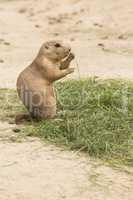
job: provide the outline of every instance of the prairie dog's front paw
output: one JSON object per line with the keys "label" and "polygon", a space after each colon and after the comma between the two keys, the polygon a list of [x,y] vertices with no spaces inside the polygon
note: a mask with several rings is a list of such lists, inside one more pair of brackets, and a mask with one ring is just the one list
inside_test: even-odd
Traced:
{"label": "prairie dog's front paw", "polygon": [[67,70],[67,74],[69,74],[73,73],[75,69],[73,68],[68,68]]}
{"label": "prairie dog's front paw", "polygon": [[75,57],[74,53],[71,52],[68,57],[70,59],[68,60],[73,60]]}

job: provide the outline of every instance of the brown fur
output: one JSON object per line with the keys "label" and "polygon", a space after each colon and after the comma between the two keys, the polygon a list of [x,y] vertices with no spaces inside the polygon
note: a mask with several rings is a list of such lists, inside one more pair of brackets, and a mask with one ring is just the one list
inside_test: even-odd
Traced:
{"label": "brown fur", "polygon": [[53,82],[60,79],[73,72],[74,72],[74,68],[69,68],[70,62],[74,59],[74,55],[75,54],[71,53],[71,48],[67,45],[60,41],[51,41],[43,44],[37,56],[31,65],[30,65],[21,72],[18,78],[17,83],[17,88],[18,94],[23,103],[26,107],[30,113],[30,114],[33,118],[40,119],[46,119],[55,117],[56,113],[56,98],[54,93]]}

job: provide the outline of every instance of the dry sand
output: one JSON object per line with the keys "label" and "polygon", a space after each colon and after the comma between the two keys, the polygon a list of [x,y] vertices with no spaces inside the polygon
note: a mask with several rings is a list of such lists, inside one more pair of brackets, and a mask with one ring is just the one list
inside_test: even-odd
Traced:
{"label": "dry sand", "polygon": [[[131,0],[74,0],[14,0],[0,0],[0,76],[0,87],[14,88],[18,73],[33,60],[41,44],[48,39],[61,39],[69,41],[76,55],[76,60],[72,63],[76,68],[76,61],[79,65],[80,76],[98,76],[101,78],[123,78],[132,79],[133,75],[133,60],[132,56],[133,50],[133,1]],[[0,200],[25,200],[29,199],[36,200],[59,200],[63,199],[70,200],[133,200],[133,177],[131,174],[100,165],[99,161],[93,161],[83,156],[76,155],[75,152],[64,152],[54,146],[50,146],[43,144],[38,140],[34,138],[26,139],[20,143],[13,142],[16,136],[12,131],[13,126],[6,123],[0,123]],[[73,77],[80,77],[77,68]]]}
{"label": "dry sand", "polygon": [[[0,0],[0,49],[1,53],[0,58],[0,71],[1,75],[0,84],[1,87],[15,87],[16,78],[19,72],[32,61],[42,43],[49,39],[62,39],[70,42],[74,52],[75,52],[77,61],[80,69],[80,76],[98,76],[104,78],[127,78],[132,79],[133,75],[133,60],[132,56],[133,52],[133,28],[132,24],[133,18],[133,0],[119,0],[115,1],[97,0],[90,1],[84,0],[26,0]],[[74,76],[78,77],[77,69]],[[76,68],[76,63],[74,60],[73,64]]]}
{"label": "dry sand", "polygon": [[35,200],[87,200],[132,200],[133,194],[133,170],[130,168],[130,173],[123,170],[117,169],[112,169],[111,167],[105,166],[99,161],[97,161],[90,159],[84,155],[82,155],[78,152],[70,152],[61,150],[61,149],[51,145],[47,145],[43,143],[37,138],[22,138],[18,140],[18,135],[11,131],[16,125],[10,125],[6,123],[1,123],[0,126],[1,127],[0,134],[0,200],[26,200],[30,199]]}

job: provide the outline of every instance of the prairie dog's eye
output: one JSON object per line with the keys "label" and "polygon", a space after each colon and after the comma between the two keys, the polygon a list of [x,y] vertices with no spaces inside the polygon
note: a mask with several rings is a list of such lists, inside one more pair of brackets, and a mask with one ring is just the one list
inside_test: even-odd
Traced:
{"label": "prairie dog's eye", "polygon": [[58,43],[56,43],[55,46],[57,48],[61,47],[62,46]]}
{"label": "prairie dog's eye", "polygon": [[50,48],[46,45],[45,48],[48,49]]}

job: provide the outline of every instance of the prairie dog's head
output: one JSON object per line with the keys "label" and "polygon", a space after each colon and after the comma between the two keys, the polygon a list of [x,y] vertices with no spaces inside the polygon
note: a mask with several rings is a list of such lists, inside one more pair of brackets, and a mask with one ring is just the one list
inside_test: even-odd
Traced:
{"label": "prairie dog's head", "polygon": [[58,41],[54,40],[56,41],[52,40],[54,41],[49,41],[43,44],[40,50],[39,54],[40,54],[44,56],[50,60],[60,61],[61,60],[68,56],[71,50],[71,47],[67,44],[66,44],[61,41]]}

